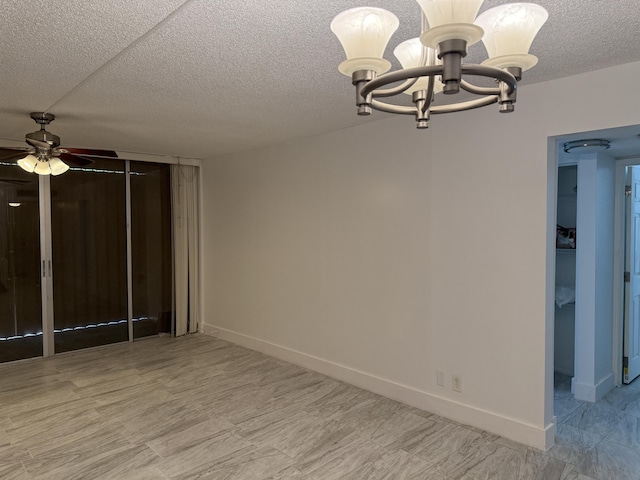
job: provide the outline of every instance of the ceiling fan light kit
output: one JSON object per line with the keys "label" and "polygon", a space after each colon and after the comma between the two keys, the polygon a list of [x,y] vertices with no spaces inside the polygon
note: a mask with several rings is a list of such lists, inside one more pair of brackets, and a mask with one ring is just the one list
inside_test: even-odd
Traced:
{"label": "ceiling fan light kit", "polygon": [[29,154],[24,158],[18,160],[17,163],[21,168],[30,173],[35,173],[41,175],[59,175],[69,170],[69,166],[62,161],[58,157],[53,157],[49,160],[43,159],[42,161],[33,155]]}
{"label": "ceiling fan light kit", "polygon": [[[538,58],[528,53],[536,35],[549,16],[547,11],[539,5],[528,3],[514,3],[497,6],[484,12],[475,18],[484,0],[416,0],[422,10],[422,32],[420,37],[401,43],[393,52],[404,68],[387,73],[392,64],[382,57],[389,40],[400,24],[397,17],[392,13],[380,8],[368,7],[353,8],[337,15],[331,23],[331,28],[343,46],[347,59],[339,65],[339,72],[351,77],[356,90],[357,115],[370,115],[374,109],[391,113],[415,116],[418,128],[428,128],[429,115],[462,111],[498,103],[500,113],[513,112],[516,99],[517,82],[521,79],[522,73],[536,65]],[[461,61],[467,55],[467,48],[482,39],[489,56],[481,65],[465,64]],[[432,106],[434,95],[441,91],[446,95],[458,94],[462,89],[481,98],[443,105]],[[405,106],[382,102],[379,98],[396,96],[401,93],[411,94],[413,106]],[[498,83],[494,88],[477,86],[462,78],[468,75],[492,78]],[[397,82],[403,83],[390,88],[382,88]]]}
{"label": "ceiling fan light kit", "polygon": [[17,163],[22,169],[30,173],[34,172],[35,168],[39,164],[38,158],[31,154],[28,154],[27,156],[18,160]]}
{"label": "ceiling fan light kit", "polygon": [[102,150],[71,148],[60,148],[60,137],[47,131],[45,127],[55,119],[54,114],[43,112],[34,112],[29,115],[33,120],[40,125],[40,129],[25,136],[25,141],[30,147],[26,149],[14,149],[0,148],[0,156],[6,160],[17,159],[17,163],[23,170],[40,175],[59,175],[69,170],[69,163],[77,165],[88,165],[94,160],[84,156],[118,158],[116,152],[108,150]]}

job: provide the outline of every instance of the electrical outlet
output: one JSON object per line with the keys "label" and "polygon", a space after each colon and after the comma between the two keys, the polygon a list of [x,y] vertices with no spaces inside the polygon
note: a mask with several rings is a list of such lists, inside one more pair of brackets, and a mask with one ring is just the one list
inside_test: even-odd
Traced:
{"label": "electrical outlet", "polygon": [[439,369],[436,373],[436,377],[437,385],[440,386],[444,387],[445,385],[445,374],[443,371],[439,371]]}
{"label": "electrical outlet", "polygon": [[462,393],[462,380],[460,375],[454,374],[452,376],[452,390],[456,392]]}

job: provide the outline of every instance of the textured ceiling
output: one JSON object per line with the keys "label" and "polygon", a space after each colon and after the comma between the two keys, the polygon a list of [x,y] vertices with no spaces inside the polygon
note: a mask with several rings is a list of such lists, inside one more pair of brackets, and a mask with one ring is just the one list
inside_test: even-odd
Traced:
{"label": "textured ceiling", "polygon": [[[351,126],[385,117],[379,111],[367,120],[355,115],[353,86],[336,70],[343,57],[341,46],[328,27],[334,15],[347,8],[368,5],[391,9],[399,18],[402,25],[391,40],[386,58],[393,60],[392,50],[399,42],[419,34],[421,13],[415,0],[352,0],[243,2],[226,0],[33,0],[3,0],[0,21],[0,142],[21,141],[26,133],[38,128],[28,115],[32,111],[49,111],[58,117],[48,130],[62,137],[62,145],[114,149],[120,151],[203,158],[265,146]],[[551,15],[530,50],[541,59],[537,67],[525,74],[524,85],[640,60],[640,15],[637,0],[537,0]],[[483,45],[472,46],[466,61],[478,63],[485,58]],[[485,0],[481,11],[509,1]]]}

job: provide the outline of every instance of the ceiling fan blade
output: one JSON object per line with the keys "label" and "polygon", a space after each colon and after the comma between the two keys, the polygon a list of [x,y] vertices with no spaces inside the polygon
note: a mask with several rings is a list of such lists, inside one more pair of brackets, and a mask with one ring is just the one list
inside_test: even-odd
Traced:
{"label": "ceiling fan blade", "polygon": [[25,140],[26,142],[34,147],[36,147],[44,149],[50,149],[51,145],[49,143],[26,137]]}
{"label": "ceiling fan blade", "polygon": [[104,157],[117,158],[119,157],[115,151],[107,150],[88,149],[76,148],[71,148],[65,147],[62,149],[71,154],[83,155]]}
{"label": "ceiling fan blade", "polygon": [[61,160],[70,165],[81,166],[86,166],[91,164],[95,160],[81,156],[62,152],[57,155]]}
{"label": "ceiling fan blade", "polygon": [[4,161],[8,161],[15,160],[25,157],[30,152],[24,150],[4,148],[0,148],[0,160]]}

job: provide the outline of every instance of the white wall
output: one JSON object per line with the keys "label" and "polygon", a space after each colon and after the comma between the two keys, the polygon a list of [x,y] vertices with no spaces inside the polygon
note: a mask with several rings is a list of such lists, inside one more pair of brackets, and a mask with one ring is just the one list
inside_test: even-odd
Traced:
{"label": "white wall", "polygon": [[[640,62],[592,73],[521,88],[515,114],[501,115],[493,108],[433,117],[430,131],[415,131],[410,117],[388,119],[276,147],[203,162],[204,312],[205,331],[290,359],[379,392],[544,449],[553,441],[553,308],[556,164],[547,155],[556,148],[548,136],[640,123],[640,112],[627,96],[640,72]],[[450,373],[462,375],[463,393],[451,392]],[[447,372],[447,388],[436,386],[435,373],[439,369]]]}
{"label": "white wall", "polygon": [[614,378],[612,360],[613,330],[613,296],[614,274],[614,240],[615,218],[615,160],[605,155],[599,155],[597,169],[597,195],[598,201],[596,209],[596,263],[595,267],[596,285],[596,364],[595,373],[596,385],[600,387],[596,395],[596,400],[613,388]]}
{"label": "white wall", "polygon": [[591,154],[581,156],[578,163],[578,199],[577,240],[576,337],[575,373],[572,386],[576,399],[594,402],[608,392],[614,385],[612,358],[613,332],[613,287],[615,195],[615,160],[604,155]]}

